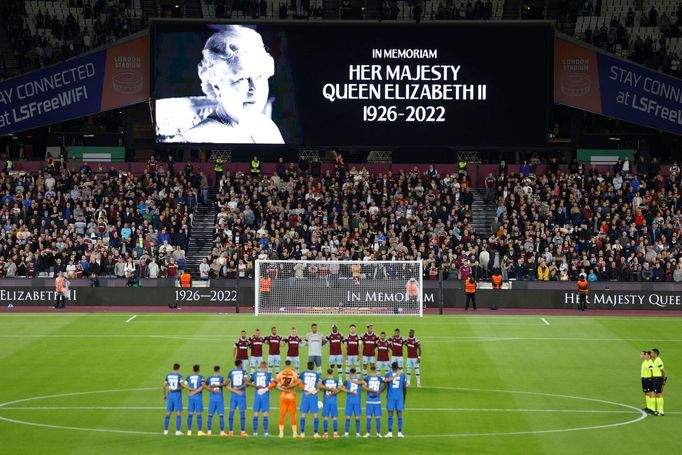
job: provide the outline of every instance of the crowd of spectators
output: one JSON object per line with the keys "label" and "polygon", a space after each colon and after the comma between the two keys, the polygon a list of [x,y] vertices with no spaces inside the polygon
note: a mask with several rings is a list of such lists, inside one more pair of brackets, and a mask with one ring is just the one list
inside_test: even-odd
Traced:
{"label": "crowd of spectators", "polygon": [[5,169],[0,173],[1,200],[0,217],[0,277],[27,277],[54,276],[62,271],[70,278],[86,277],[97,283],[97,277],[111,277],[126,278],[132,285],[140,278],[162,278],[178,276],[185,267],[185,254],[191,231],[191,214],[198,201],[193,172],[176,172],[174,167],[161,166],[154,172],[146,171],[141,177],[106,168],[76,161],[68,163],[49,157],[42,171],[35,173]]}
{"label": "crowd of spectators", "polygon": [[[127,11],[131,4],[130,0],[107,1],[103,0],[69,0],[67,7],[78,8],[82,16],[74,16],[71,12],[63,19],[50,15],[48,11],[38,11],[33,17],[27,13],[24,0],[3,0],[0,4],[0,13],[21,72],[26,72],[64,60],[94,48],[106,45],[112,40],[119,39],[133,32],[131,19]],[[80,19],[92,19],[92,27],[86,27]],[[29,23],[33,24],[36,33],[32,33]]]}
{"label": "crowd of spectators", "polygon": [[474,2],[470,1],[463,1],[447,0],[445,1],[440,1],[435,12],[435,19],[442,20],[467,20],[489,20],[493,14],[493,3],[489,0],[485,2],[478,0]]}
{"label": "crowd of spectators", "polygon": [[[610,20],[609,25],[593,30],[589,28],[584,31],[583,39],[589,43],[615,53],[618,45],[626,52],[629,59],[649,67],[678,77],[682,76],[682,66],[680,56],[676,49],[669,49],[667,38],[682,38],[682,2],[675,10],[659,12],[653,5],[646,11],[642,11],[636,24],[636,13],[630,7],[622,20],[614,15]],[[598,16],[602,15],[601,0],[596,2],[586,1],[578,3],[578,14],[584,16]],[[642,27],[656,27],[660,33],[653,35],[643,35],[631,36],[627,29],[636,26]]]}
{"label": "crowd of spectators", "polygon": [[640,156],[637,167],[627,160],[606,172],[574,163],[562,171],[554,159],[542,175],[534,175],[534,163],[523,163],[520,173],[513,173],[503,164],[496,175],[490,175],[494,184],[486,197],[498,203],[496,217],[489,232],[474,232],[471,222],[473,195],[466,173],[442,175],[432,166],[427,172],[416,171],[370,175],[364,168],[329,172],[317,179],[307,175],[294,166],[279,164],[275,176],[259,176],[227,172],[219,181],[214,249],[203,268],[212,277],[247,278],[252,276],[255,259],[422,260],[425,279],[437,279],[441,271],[444,278],[464,280],[472,274],[478,279],[488,279],[497,268],[507,280],[576,280],[581,272],[593,281],[682,281],[682,205],[679,170],[675,165],[669,177],[663,177],[655,158],[647,165]]}

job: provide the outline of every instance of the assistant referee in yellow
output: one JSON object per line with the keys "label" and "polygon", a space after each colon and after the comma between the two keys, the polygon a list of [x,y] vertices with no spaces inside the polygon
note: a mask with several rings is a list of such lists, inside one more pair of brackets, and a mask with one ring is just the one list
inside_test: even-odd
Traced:
{"label": "assistant referee in yellow", "polygon": [[653,414],[655,416],[664,416],[664,407],[663,390],[665,386],[667,378],[663,362],[660,356],[660,351],[655,348],[651,350],[651,359],[653,364],[652,373],[652,388],[655,395],[655,406]]}

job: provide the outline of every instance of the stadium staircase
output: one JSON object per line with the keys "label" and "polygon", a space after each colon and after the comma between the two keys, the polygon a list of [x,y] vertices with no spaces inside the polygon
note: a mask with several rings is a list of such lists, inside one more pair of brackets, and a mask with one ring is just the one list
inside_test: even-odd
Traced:
{"label": "stadium staircase", "polygon": [[207,257],[211,252],[213,245],[216,214],[216,209],[215,198],[216,190],[211,188],[209,198],[209,205],[207,206],[200,204],[193,215],[191,236],[186,254],[186,267],[193,278],[199,278],[199,266],[203,258]]}
{"label": "stadium staircase", "polygon": [[473,191],[474,197],[474,201],[472,207],[472,224],[478,236],[483,239],[487,239],[491,234],[491,224],[495,216],[497,209],[495,202],[485,202],[485,189],[477,189]]}
{"label": "stadium staircase", "polygon": [[19,74],[19,67],[15,57],[13,49],[9,41],[8,35],[6,30],[4,26],[0,25],[0,60],[5,62],[7,73],[4,77],[8,78]]}
{"label": "stadium staircase", "polygon": [[519,20],[520,16],[521,9],[520,0],[506,0],[505,2],[502,19],[505,20]]}
{"label": "stadium staircase", "polygon": [[185,17],[192,18],[203,18],[202,6],[200,0],[185,0]]}

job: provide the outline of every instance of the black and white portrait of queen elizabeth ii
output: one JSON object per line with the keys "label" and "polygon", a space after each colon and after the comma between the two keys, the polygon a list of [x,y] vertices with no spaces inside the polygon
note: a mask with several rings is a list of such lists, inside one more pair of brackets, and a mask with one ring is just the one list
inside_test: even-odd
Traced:
{"label": "black and white portrait of queen elizabeth ii", "polygon": [[202,53],[202,58],[198,65],[198,75],[201,81],[201,88],[213,107],[209,115],[195,125],[174,137],[170,142],[205,143],[236,143],[283,144],[284,140],[277,126],[269,117],[269,78],[274,75],[274,60],[265,47],[261,35],[253,29],[244,26],[230,25],[215,33],[206,41]]}

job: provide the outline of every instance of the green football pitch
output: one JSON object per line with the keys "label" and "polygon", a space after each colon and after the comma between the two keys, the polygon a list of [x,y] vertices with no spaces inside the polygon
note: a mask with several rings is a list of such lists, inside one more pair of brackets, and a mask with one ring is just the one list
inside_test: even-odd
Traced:
{"label": "green football pitch", "polygon": [[[228,449],[250,454],[286,452],[293,453],[430,453],[437,454],[464,453],[567,453],[674,453],[682,447],[680,385],[682,362],[682,317],[484,315],[408,317],[286,317],[191,313],[89,314],[5,313],[0,316],[0,370],[4,384],[0,389],[0,453],[84,453],[225,453]],[[163,416],[162,381],[174,362],[182,364],[181,373],[186,376],[195,362],[201,364],[203,374],[208,376],[214,363],[222,365],[224,373],[230,369],[232,345],[240,330],[266,329],[276,324],[283,335],[295,324],[303,334],[311,322],[317,322],[325,333],[335,321],[346,334],[349,323],[375,323],[377,331],[414,328],[422,343],[422,388],[409,387],[404,427],[405,439],[366,439],[312,440],[310,418],[307,439],[193,437],[162,435]],[[669,376],[665,397],[666,417],[645,416],[639,409],[645,406],[639,379],[639,350],[659,347]],[[277,434],[277,408],[270,419],[270,434]],[[278,407],[278,392],[272,392],[272,407]],[[247,411],[247,431],[251,434],[251,413]],[[388,423],[384,412],[382,424],[384,434]],[[250,388],[247,401],[251,404],[253,392]],[[340,399],[341,418],[345,398]]]}

